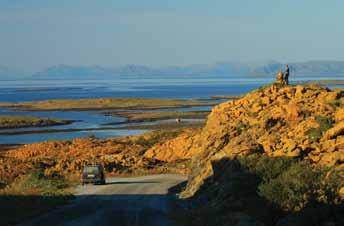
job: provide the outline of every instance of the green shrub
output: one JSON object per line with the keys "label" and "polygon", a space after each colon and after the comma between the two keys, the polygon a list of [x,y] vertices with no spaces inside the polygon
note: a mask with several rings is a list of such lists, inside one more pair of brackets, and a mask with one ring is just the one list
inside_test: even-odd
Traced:
{"label": "green shrub", "polygon": [[319,125],[319,127],[317,128],[310,128],[310,129],[306,131],[306,134],[311,141],[315,142],[319,141],[323,133],[327,131],[329,129],[333,127],[333,120],[330,118],[329,118],[322,116],[318,116],[317,115],[316,120]]}
{"label": "green shrub", "polygon": [[318,128],[312,128],[308,130],[307,129],[306,134],[311,141],[315,142],[319,141],[322,135],[322,131]]}
{"label": "green shrub", "polygon": [[334,100],[327,103],[333,108],[336,109],[336,108],[341,106],[341,104],[340,100]]}
{"label": "green shrub", "polygon": [[275,206],[284,210],[293,211],[300,210],[308,204],[315,202],[328,204],[332,204],[338,202],[339,194],[338,195],[339,190],[344,184],[343,180],[336,171],[321,167],[313,167],[310,163],[286,157],[276,158],[265,156],[252,155],[247,157],[241,157],[238,159],[243,169],[247,171],[252,175],[256,175],[260,180],[256,188],[259,196],[263,197]]}
{"label": "green shrub", "polygon": [[311,116],[312,114],[312,112],[308,111],[303,111],[302,113],[304,118],[307,118]]}
{"label": "green shrub", "polygon": [[58,206],[67,204],[70,199],[74,198],[69,189],[67,189],[72,185],[64,179],[53,179],[45,176],[42,169],[34,171],[30,174],[16,179],[12,184],[8,186],[0,192],[0,199],[1,225],[7,226],[19,224],[23,221],[46,212]]}
{"label": "green shrub", "polygon": [[10,189],[15,192],[22,193],[29,193],[32,191],[39,191],[40,195],[52,195],[61,194],[64,192],[63,189],[68,188],[70,185],[64,178],[60,177],[57,179],[50,178],[44,175],[44,171],[41,169],[37,170],[35,170],[30,174],[13,183]]}
{"label": "green shrub", "polygon": [[275,178],[269,181],[264,182],[258,187],[260,195],[279,207],[283,209],[290,210],[298,210],[304,207],[309,201],[316,200],[316,196],[315,192],[319,190],[319,182],[320,178],[318,173],[312,169],[310,165],[304,163],[298,162],[293,164],[284,172],[283,172]]}
{"label": "green shrub", "polygon": [[319,125],[319,130],[320,128],[321,132],[324,132],[333,127],[333,120],[330,118],[323,116],[318,116],[316,117],[316,121],[317,121]]}
{"label": "green shrub", "polygon": [[237,133],[240,135],[245,129],[249,128],[249,125],[246,124],[242,122],[238,123],[238,124],[236,128]]}

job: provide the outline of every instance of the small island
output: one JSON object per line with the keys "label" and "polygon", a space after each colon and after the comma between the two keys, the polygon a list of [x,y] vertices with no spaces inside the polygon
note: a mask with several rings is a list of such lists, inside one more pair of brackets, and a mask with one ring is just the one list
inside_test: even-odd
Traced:
{"label": "small island", "polygon": [[96,98],[94,99],[75,99],[71,100],[67,99],[62,99],[39,101],[26,102],[14,103],[0,103],[0,107],[5,107],[14,109],[18,110],[31,111],[43,111],[66,110],[64,111],[73,110],[94,110],[117,109],[151,109],[172,108],[176,108],[198,106],[209,106],[209,103],[205,103],[203,102],[190,100],[168,99],[142,98]]}
{"label": "small island", "polygon": [[188,112],[168,111],[158,111],[136,112],[128,112],[124,111],[126,112],[108,112],[104,114],[107,115],[111,115],[126,118],[128,120],[120,124],[128,123],[149,122],[172,119],[205,119],[210,112],[211,111],[192,111]]}
{"label": "small island", "polygon": [[22,128],[29,127],[42,127],[60,125],[64,125],[73,123],[73,121],[71,120],[67,120],[52,118],[43,118],[27,116],[12,116],[2,115],[4,116],[0,116],[0,129]]}

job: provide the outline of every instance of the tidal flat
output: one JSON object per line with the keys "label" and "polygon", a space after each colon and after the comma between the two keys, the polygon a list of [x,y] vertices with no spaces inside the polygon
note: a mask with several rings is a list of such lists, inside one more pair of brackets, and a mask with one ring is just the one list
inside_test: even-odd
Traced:
{"label": "tidal flat", "polygon": [[20,128],[31,127],[43,127],[59,125],[64,125],[73,123],[73,121],[71,120],[66,120],[54,118],[43,118],[27,116],[22,116],[4,115],[0,115],[0,129]]}
{"label": "tidal flat", "polygon": [[193,100],[171,99],[138,98],[99,98],[95,99],[56,99],[52,100],[38,101],[6,103],[0,103],[0,107],[4,107],[17,110],[28,111],[72,111],[79,110],[77,111],[90,110],[122,109],[151,109],[174,108],[188,107],[199,106],[209,106],[210,104],[206,102],[197,101]]}
{"label": "tidal flat", "polygon": [[[211,111],[191,111],[187,112],[177,111],[144,111],[140,112],[108,112],[104,114],[114,116],[125,118],[128,120],[120,123],[121,124],[131,123],[146,122],[150,122],[162,120],[175,119],[205,119],[210,112]],[[112,125],[110,124],[112,123],[108,124],[106,125]]]}

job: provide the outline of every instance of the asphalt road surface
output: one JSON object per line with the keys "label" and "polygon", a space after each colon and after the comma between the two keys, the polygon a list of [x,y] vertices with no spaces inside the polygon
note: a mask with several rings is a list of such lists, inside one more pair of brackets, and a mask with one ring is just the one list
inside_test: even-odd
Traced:
{"label": "asphalt road surface", "polygon": [[21,226],[115,226],[162,226],[169,225],[169,220],[166,215],[174,199],[166,194],[169,188],[186,180],[185,176],[177,175],[150,175],[152,176],[107,178],[107,185],[92,185],[78,186],[76,193],[77,198],[68,205],[37,218],[26,224],[21,224]]}

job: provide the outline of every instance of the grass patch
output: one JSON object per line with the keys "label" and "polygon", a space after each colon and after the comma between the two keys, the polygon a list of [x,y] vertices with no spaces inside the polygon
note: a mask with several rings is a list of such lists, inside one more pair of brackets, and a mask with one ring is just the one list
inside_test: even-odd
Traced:
{"label": "grass patch", "polygon": [[245,130],[249,128],[249,125],[242,122],[238,123],[238,124],[236,128],[237,134],[239,135]]}
{"label": "grass patch", "polygon": [[45,126],[62,125],[68,124],[72,123],[72,121],[53,118],[42,118],[26,116],[0,116],[0,129],[14,128],[29,127],[41,127]]}
{"label": "grass patch", "polygon": [[315,167],[305,161],[296,160],[291,158],[273,158],[265,156],[261,157],[257,155],[251,155],[253,156],[239,158],[239,162],[243,168],[253,175],[257,175],[259,179],[257,184],[258,194],[270,202],[278,208],[287,211],[299,211],[308,205],[316,202],[326,204],[337,204],[339,201],[339,189],[344,186],[344,182],[340,177],[339,172],[330,169],[325,167]]}
{"label": "grass patch", "polygon": [[87,99],[69,100],[65,99],[55,100],[38,101],[17,103],[7,104],[6,105],[0,104],[0,106],[4,106],[12,108],[16,108],[28,110],[48,110],[46,111],[55,110],[88,110],[95,109],[93,110],[108,109],[148,109],[171,108],[175,107],[196,106],[204,106],[209,104],[196,101],[187,100],[169,99],[160,99],[138,98],[100,98],[98,99]]}
{"label": "grass patch", "polygon": [[333,127],[333,122],[334,124],[333,119],[322,116],[318,116],[317,115],[316,120],[319,125],[320,126],[316,128],[312,128],[306,131],[306,134],[311,141],[315,142],[319,141],[323,133],[327,131],[329,129]]}
{"label": "grass patch", "polygon": [[127,118],[129,122],[144,122],[161,120],[170,119],[180,118],[185,119],[204,119],[211,112],[207,111],[199,111],[187,112],[168,111],[164,111],[160,112],[114,112],[109,114]]}
{"label": "grass patch", "polygon": [[[339,211],[342,205],[342,201],[340,200],[339,189],[344,186],[344,181],[339,172],[331,168],[313,166],[308,162],[286,157],[281,157],[275,158],[256,154],[248,156],[231,159],[225,158],[212,162],[213,175],[206,179],[202,185],[192,197],[188,199],[184,205],[190,208],[180,211],[181,208],[177,208],[172,213],[172,219],[176,221],[176,225],[226,225],[231,222],[235,225],[239,225],[239,220],[248,219],[253,220],[248,224],[242,225],[262,225],[261,222],[265,225],[275,225],[278,221],[287,216],[293,216],[297,215],[301,217],[315,216],[320,212],[324,213],[320,218],[313,217],[314,225],[321,225],[334,217],[341,222],[341,212]],[[321,210],[328,207],[335,211],[326,212]],[[236,217],[239,212],[243,217]]]}
{"label": "grass patch", "polygon": [[15,224],[48,211],[58,206],[68,203],[69,200],[73,198],[71,191],[72,183],[59,176],[53,178],[45,176],[42,170],[35,170],[30,174],[17,179],[11,185],[0,191],[0,200],[1,224],[6,226]]}
{"label": "grass patch", "polygon": [[336,109],[336,108],[341,106],[341,102],[339,98],[338,100],[334,100],[327,103],[334,109]]}

